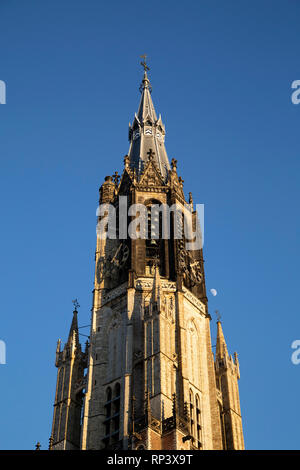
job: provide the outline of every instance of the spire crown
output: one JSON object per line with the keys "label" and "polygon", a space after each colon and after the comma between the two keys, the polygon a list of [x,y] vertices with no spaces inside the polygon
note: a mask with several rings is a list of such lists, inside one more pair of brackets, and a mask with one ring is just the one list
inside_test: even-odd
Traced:
{"label": "spire crown", "polygon": [[141,56],[144,60],[141,64],[144,69],[143,79],[140,86],[141,96],[138,112],[135,115],[132,125],[129,125],[129,136],[130,146],[128,154],[130,161],[130,166],[137,169],[137,177],[142,173],[146,162],[148,161],[148,157],[147,153],[150,148],[155,149],[155,159],[164,181],[168,180],[168,174],[170,166],[164,143],[165,137],[165,128],[162,122],[161,117],[157,118],[151,95],[152,88],[147,73],[149,69],[145,61],[146,55]]}

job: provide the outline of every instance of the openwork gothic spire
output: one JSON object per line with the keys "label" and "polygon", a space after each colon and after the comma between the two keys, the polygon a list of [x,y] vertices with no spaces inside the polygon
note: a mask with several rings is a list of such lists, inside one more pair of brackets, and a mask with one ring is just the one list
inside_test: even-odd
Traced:
{"label": "openwork gothic spire", "polygon": [[146,56],[141,56],[144,60],[141,64],[144,69],[144,73],[142,82],[140,86],[141,96],[139,107],[132,124],[129,124],[129,136],[130,146],[128,154],[130,161],[130,165],[137,170],[137,176],[141,174],[148,159],[148,153],[150,149],[154,149],[155,155],[155,160],[164,179],[167,180],[169,170],[170,166],[165,147],[165,128],[160,115],[158,119],[157,117],[151,96],[152,88],[147,73],[149,68],[145,61]]}

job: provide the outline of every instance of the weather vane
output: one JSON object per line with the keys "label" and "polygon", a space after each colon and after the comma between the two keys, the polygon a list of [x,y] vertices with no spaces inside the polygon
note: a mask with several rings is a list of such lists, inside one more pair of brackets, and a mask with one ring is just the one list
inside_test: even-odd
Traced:
{"label": "weather vane", "polygon": [[216,309],[215,313],[217,317],[217,321],[220,322],[221,318],[221,316],[218,309],[217,311]]}
{"label": "weather vane", "polygon": [[77,308],[81,307],[80,306],[78,302],[77,298],[73,300],[72,299],[73,306],[74,304],[74,308],[77,312]]}
{"label": "weather vane", "polygon": [[145,54],[140,56],[143,60],[143,62],[141,62],[141,64],[143,67],[145,72],[148,72],[146,71],[151,69],[147,66],[146,61],[146,59],[147,55]]}

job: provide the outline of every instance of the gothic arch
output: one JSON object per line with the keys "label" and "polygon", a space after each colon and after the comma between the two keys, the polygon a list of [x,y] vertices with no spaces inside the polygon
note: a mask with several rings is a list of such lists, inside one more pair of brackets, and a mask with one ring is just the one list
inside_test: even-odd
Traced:
{"label": "gothic arch", "polygon": [[189,371],[190,381],[195,387],[199,389],[201,388],[200,377],[200,341],[199,330],[196,323],[195,319],[191,318],[187,324],[187,354]]}
{"label": "gothic arch", "polygon": [[113,444],[119,441],[120,421],[120,404],[121,396],[120,398],[121,389],[118,381],[113,387],[106,387],[106,401],[104,407],[105,411],[103,425],[104,423],[104,436],[103,443],[106,449],[110,444]]}

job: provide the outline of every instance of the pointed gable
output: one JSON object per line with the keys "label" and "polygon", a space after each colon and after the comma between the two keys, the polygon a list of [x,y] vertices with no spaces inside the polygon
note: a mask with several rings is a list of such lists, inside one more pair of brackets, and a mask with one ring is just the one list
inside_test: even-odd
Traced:
{"label": "pointed gable", "polygon": [[149,150],[150,158],[146,164],[142,175],[139,181],[139,186],[147,186],[149,187],[164,186],[165,184],[164,180],[159,169],[155,160],[154,159],[154,154],[151,149]]}

